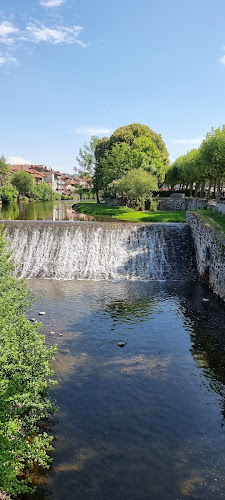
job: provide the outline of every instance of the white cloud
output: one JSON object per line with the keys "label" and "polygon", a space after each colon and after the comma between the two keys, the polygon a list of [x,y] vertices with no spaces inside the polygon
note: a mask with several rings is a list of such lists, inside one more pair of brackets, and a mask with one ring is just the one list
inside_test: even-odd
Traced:
{"label": "white cloud", "polygon": [[201,143],[204,139],[204,137],[195,137],[197,138],[187,139],[181,139],[173,140],[172,142],[177,144],[196,145],[201,144]]}
{"label": "white cloud", "polygon": [[31,43],[47,43],[55,45],[77,45],[83,48],[87,47],[89,43],[84,42],[79,39],[80,34],[83,28],[80,26],[75,25],[71,27],[62,26],[58,25],[53,27],[49,27],[44,25],[40,25],[38,22],[27,24],[23,30],[18,29],[15,25],[7,21],[3,21],[0,25],[0,45],[2,44],[7,45],[8,52],[6,54],[0,51],[0,66],[19,63],[14,55],[15,50],[25,45],[25,48],[29,47]]}
{"label": "white cloud", "polygon": [[12,164],[19,165],[31,165],[31,161],[30,160],[26,160],[22,157],[9,156],[9,158],[7,160],[8,163],[14,165]]}
{"label": "white cloud", "polygon": [[17,65],[18,65],[18,63],[17,59],[9,54],[2,54],[0,51],[0,66],[7,66],[12,64]]}
{"label": "white cloud", "polygon": [[14,38],[13,37],[19,33],[19,30],[11,23],[7,21],[5,21],[0,24],[0,43],[8,44],[9,45],[13,43],[14,42]]}
{"label": "white cloud", "polygon": [[33,24],[29,24],[26,28],[26,33],[20,37],[21,39],[30,41],[38,43],[42,42],[46,42],[51,43],[55,45],[60,44],[67,44],[65,45],[73,44],[77,44],[83,47],[87,47],[88,44],[81,41],[78,38],[83,28],[79,26],[74,26],[70,28],[63,26],[59,26],[54,28],[50,28],[46,26],[42,25],[41,26]]}
{"label": "white cloud", "polygon": [[41,6],[46,7],[57,7],[65,3],[65,0],[41,0],[40,3]]}
{"label": "white cloud", "polygon": [[90,135],[90,136],[95,135],[107,135],[111,133],[111,130],[107,128],[78,128],[73,131],[77,134]]}
{"label": "white cloud", "polygon": [[220,62],[225,65],[225,55],[220,58]]}

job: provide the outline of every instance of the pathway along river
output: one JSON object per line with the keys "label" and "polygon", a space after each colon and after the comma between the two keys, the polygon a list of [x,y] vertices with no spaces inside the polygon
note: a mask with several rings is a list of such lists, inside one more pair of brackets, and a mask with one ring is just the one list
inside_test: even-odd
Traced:
{"label": "pathway along river", "polygon": [[[225,414],[225,312],[224,303],[209,291],[203,283],[187,281],[118,281],[78,281],[30,280],[30,285],[37,297],[32,314],[39,320],[38,312],[45,309],[46,315],[42,317],[43,331],[49,344],[57,341],[59,348],[55,368],[58,385],[50,393],[58,402],[60,409],[55,418],[53,464],[48,472],[37,478],[38,490],[34,496],[25,498],[57,500],[151,500],[218,499],[225,496],[224,476],[225,460],[224,420]],[[126,343],[124,348],[117,347],[120,340]]]}

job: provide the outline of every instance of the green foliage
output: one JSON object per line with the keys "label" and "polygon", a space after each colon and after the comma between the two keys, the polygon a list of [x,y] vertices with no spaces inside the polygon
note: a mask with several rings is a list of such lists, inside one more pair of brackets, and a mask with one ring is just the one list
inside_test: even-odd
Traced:
{"label": "green foliage", "polygon": [[202,160],[201,155],[199,149],[192,149],[192,150],[181,156],[176,159],[174,163],[170,166],[166,174],[166,183],[172,186],[172,187],[177,184],[182,184],[189,185],[192,192],[193,183],[197,183],[199,185],[204,179],[204,172],[202,166]]}
{"label": "green foliage", "polygon": [[20,170],[13,174],[12,180],[12,184],[19,192],[22,195],[30,197],[32,195],[34,187],[33,182],[33,178],[31,174],[22,170]]}
{"label": "green foliage", "polygon": [[115,180],[119,179],[130,170],[134,169],[141,168],[151,173],[157,177],[160,182],[164,180],[166,170],[169,164],[167,151],[161,135],[157,134],[148,127],[140,124],[133,124],[119,128],[112,134],[110,138],[104,138],[99,141],[95,148],[95,154],[96,162],[94,178],[94,185],[96,193],[101,189],[105,191],[110,191],[109,185]]}
{"label": "green foliage", "polygon": [[8,184],[10,176],[10,173],[9,166],[6,162],[6,160],[4,156],[2,155],[0,158],[0,186],[4,186]]}
{"label": "green foliage", "polygon": [[40,183],[40,184],[33,186],[32,196],[38,201],[50,201],[56,199],[55,196],[56,193],[52,190],[51,186],[44,182]]}
{"label": "green foliage", "polygon": [[0,489],[12,495],[33,491],[30,484],[29,472],[36,464],[45,467],[49,467],[49,457],[48,452],[52,449],[51,444],[52,438],[40,429],[40,421],[49,417],[55,408],[48,396],[47,391],[49,384],[53,383],[51,364],[54,357],[55,349],[46,347],[44,337],[38,333],[40,325],[36,323],[32,323],[25,317],[31,302],[27,284],[22,280],[17,280],[13,275],[14,265],[8,253],[6,244],[1,226],[0,233],[0,396],[1,400],[0,413]]}
{"label": "green foliage", "polygon": [[225,181],[225,125],[216,129],[212,128],[210,132],[206,134],[206,138],[202,142],[199,149],[193,149],[186,154],[178,157],[168,170],[166,176],[166,183],[172,187],[176,184],[179,184],[189,186],[191,195],[193,183],[197,189],[201,184],[202,188],[201,191],[203,196],[204,194],[205,183],[209,183],[209,191],[212,184],[217,185],[217,195],[219,199],[222,187]]}
{"label": "green foliage", "polygon": [[161,155],[162,162],[164,163],[166,168],[169,166],[168,153],[164,142],[160,134],[158,134],[148,127],[148,126],[136,123],[121,127],[114,132],[110,138],[110,143],[113,144],[116,142],[126,142],[132,146],[135,139],[142,137],[149,138],[156,146]]}
{"label": "green foliage", "polygon": [[147,172],[141,168],[137,168],[131,170],[126,174],[122,176],[119,180],[113,182],[113,185],[116,189],[118,194],[126,194],[131,202],[132,206],[136,207],[140,205],[141,208],[144,209],[144,203],[147,196],[151,198],[152,191],[156,190],[158,186],[157,179],[151,173]]}
{"label": "green foliage", "polygon": [[215,182],[220,182],[225,180],[225,125],[216,129],[212,128],[211,132],[207,133],[206,137],[203,141],[200,147],[200,152],[203,165],[205,173],[205,178],[217,181]]}
{"label": "green foliage", "polygon": [[11,185],[9,185],[1,188],[0,193],[1,199],[2,197],[2,202],[6,204],[11,204],[17,202],[18,195],[18,191]]}
{"label": "green foliage", "polygon": [[92,136],[89,144],[84,143],[84,147],[79,149],[79,155],[76,159],[78,163],[80,168],[75,167],[74,169],[75,173],[77,173],[82,177],[92,177],[94,173],[95,165],[95,148],[99,141],[99,138],[95,136]]}
{"label": "green foliage", "polygon": [[153,212],[156,212],[158,207],[158,201],[156,200],[151,200],[150,206],[150,210]]}

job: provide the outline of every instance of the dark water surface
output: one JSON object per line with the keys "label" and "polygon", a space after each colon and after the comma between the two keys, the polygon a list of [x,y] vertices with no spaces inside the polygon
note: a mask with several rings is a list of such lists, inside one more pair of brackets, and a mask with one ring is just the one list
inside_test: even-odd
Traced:
{"label": "dark water surface", "polygon": [[[149,500],[218,499],[225,496],[224,474],[225,470],[225,444],[224,433],[225,397],[225,304],[199,282],[113,282],[32,280],[30,284],[37,296],[32,315],[41,320],[48,344],[57,342],[59,347],[55,367],[58,384],[51,392],[61,410],[55,415],[53,464],[50,470],[39,478],[39,489],[32,498],[58,500]],[[122,339],[127,344],[123,349],[117,345]],[[45,316],[38,316],[38,311],[47,311]],[[201,298],[208,298],[210,302],[203,302]]]}

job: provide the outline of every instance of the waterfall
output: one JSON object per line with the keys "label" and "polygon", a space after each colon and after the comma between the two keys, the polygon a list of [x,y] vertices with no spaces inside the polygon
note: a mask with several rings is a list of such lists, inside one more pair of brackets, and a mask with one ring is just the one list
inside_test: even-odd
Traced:
{"label": "waterfall", "polygon": [[60,279],[68,280],[77,279],[104,280],[115,279],[137,279],[156,280],[193,278],[195,271],[193,249],[189,226],[185,224],[130,224],[85,222],[4,221],[4,225],[8,233],[12,253],[16,263],[16,272],[18,277]]}

